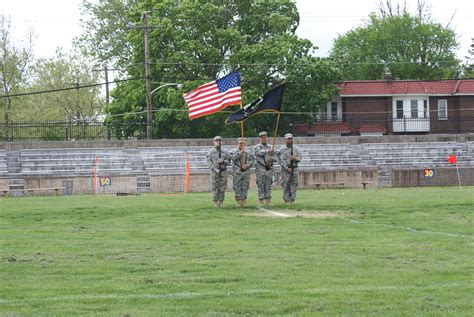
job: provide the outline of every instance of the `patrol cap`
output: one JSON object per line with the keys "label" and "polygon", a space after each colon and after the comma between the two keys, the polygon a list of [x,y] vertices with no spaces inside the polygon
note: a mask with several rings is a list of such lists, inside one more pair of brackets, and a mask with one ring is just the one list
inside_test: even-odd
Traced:
{"label": "patrol cap", "polygon": [[236,139],[238,140],[238,143],[244,143],[244,140],[241,138]]}
{"label": "patrol cap", "polygon": [[267,132],[265,131],[263,131],[259,133],[260,138],[261,137],[264,136],[268,136]]}
{"label": "patrol cap", "polygon": [[213,140],[216,141],[222,140],[222,137],[220,136],[215,136]]}
{"label": "patrol cap", "polygon": [[292,139],[293,137],[294,136],[290,133],[286,133],[288,134],[285,134],[284,138],[285,136],[285,139]]}

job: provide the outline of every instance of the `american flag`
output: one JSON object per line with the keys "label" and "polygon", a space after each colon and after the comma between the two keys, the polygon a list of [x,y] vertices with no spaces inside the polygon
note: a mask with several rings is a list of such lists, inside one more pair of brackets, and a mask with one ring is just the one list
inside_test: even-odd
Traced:
{"label": "american flag", "polygon": [[203,85],[183,95],[183,97],[189,109],[189,118],[191,120],[220,111],[226,107],[232,105],[241,104],[240,71],[233,71],[227,75],[214,81]]}

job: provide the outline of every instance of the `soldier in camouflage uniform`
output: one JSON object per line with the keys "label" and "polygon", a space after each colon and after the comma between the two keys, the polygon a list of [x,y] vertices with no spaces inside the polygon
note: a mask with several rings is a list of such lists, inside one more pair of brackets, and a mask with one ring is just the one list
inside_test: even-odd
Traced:
{"label": "soldier in camouflage uniform", "polygon": [[251,172],[250,169],[254,163],[254,159],[253,155],[250,150],[244,147],[244,142],[242,138],[238,138],[238,149],[234,150],[231,154],[233,173],[233,187],[235,194],[236,203],[239,208],[245,206],[247,198],[247,195],[249,188]]}
{"label": "soldier in camouflage uniform", "polygon": [[211,185],[211,190],[212,190],[214,206],[217,207],[221,207],[223,203],[225,195],[225,191],[227,187],[227,173],[226,175],[227,164],[230,163],[230,158],[229,153],[221,148],[222,139],[219,135],[213,138],[214,143],[214,147],[207,154],[207,161],[210,169]]}
{"label": "soldier in camouflage uniform", "polygon": [[268,133],[264,131],[259,133],[260,140],[259,144],[255,145],[254,149],[256,176],[256,181],[258,192],[259,206],[267,205],[271,205],[271,194],[273,179],[273,159],[274,151],[271,147],[267,142]]}
{"label": "soldier in camouflage uniform", "polygon": [[293,204],[296,198],[296,193],[299,182],[299,174],[298,165],[301,160],[301,153],[298,148],[293,146],[293,136],[290,132],[285,135],[285,142],[286,144],[281,147],[278,154],[278,159],[281,166],[282,180],[282,185],[284,190],[283,197],[285,203]]}

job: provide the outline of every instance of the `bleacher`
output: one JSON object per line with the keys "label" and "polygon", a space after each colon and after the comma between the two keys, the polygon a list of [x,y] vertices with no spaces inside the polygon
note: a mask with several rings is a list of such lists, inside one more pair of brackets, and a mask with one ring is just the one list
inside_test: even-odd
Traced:
{"label": "bleacher", "polygon": [[367,161],[372,161],[374,166],[411,167],[438,167],[449,166],[447,159],[448,155],[457,154],[459,165],[471,165],[474,161],[472,155],[469,154],[466,144],[461,144],[454,142],[417,142],[415,143],[377,143],[363,144],[362,149],[365,154]]}
{"label": "bleacher", "polygon": [[184,174],[186,167],[186,161],[189,157],[191,171],[200,170],[207,167],[206,158],[206,154],[209,148],[199,147],[157,147],[155,148],[139,148],[137,154],[143,161],[144,169],[148,174],[153,175],[180,174]]}
{"label": "bleacher", "polygon": [[20,170],[18,174],[26,176],[49,176],[53,175],[60,176],[85,176],[92,175],[96,159],[99,158],[98,167],[102,172],[124,174],[131,172],[131,166],[127,157],[122,149],[78,148],[66,148],[64,149],[36,149],[20,150]]}
{"label": "bleacher", "polygon": [[6,176],[8,173],[7,169],[6,152],[5,150],[0,150],[0,176]]}
{"label": "bleacher", "polygon": [[344,144],[303,144],[298,146],[302,154],[302,161],[299,165],[299,168],[303,170],[308,169],[335,169],[361,167],[369,165],[364,160],[364,159],[360,152],[360,145]]}
{"label": "bleacher", "polygon": [[[199,146],[188,146],[186,147],[89,148],[23,149],[16,151],[14,159],[8,156],[6,150],[0,150],[0,176],[4,178],[19,178],[33,176],[89,176],[93,174],[94,165],[97,158],[99,159],[96,173],[103,175],[155,175],[184,174],[186,167],[186,159],[189,158],[191,173],[208,173],[206,158],[209,147]],[[380,143],[348,144],[297,144],[302,153],[303,161],[299,164],[300,170],[321,170],[352,169],[368,167],[373,168],[420,167],[449,167],[447,160],[448,155],[457,154],[459,166],[474,166],[474,141],[461,143],[448,142]],[[224,146],[227,151],[233,150],[235,146]]]}

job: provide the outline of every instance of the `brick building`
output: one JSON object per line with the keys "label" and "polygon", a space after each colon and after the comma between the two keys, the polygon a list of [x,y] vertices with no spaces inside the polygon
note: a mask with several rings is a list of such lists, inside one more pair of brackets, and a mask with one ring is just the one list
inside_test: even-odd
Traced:
{"label": "brick building", "polygon": [[366,135],[399,134],[459,133],[474,133],[474,79],[458,80],[423,81],[419,80],[381,80],[359,81],[346,81],[338,84],[340,90],[338,95],[334,96],[333,100],[322,107],[315,117],[314,123],[310,125],[304,124],[294,124],[294,132],[298,135]]}

